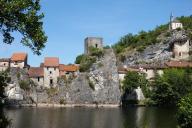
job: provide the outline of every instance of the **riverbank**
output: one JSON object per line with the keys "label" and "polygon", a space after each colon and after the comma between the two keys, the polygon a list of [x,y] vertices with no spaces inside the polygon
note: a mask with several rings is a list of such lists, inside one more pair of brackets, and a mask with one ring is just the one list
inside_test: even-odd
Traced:
{"label": "riverbank", "polygon": [[120,104],[53,104],[41,103],[39,104],[26,104],[16,105],[6,106],[9,107],[32,107],[45,108],[45,107],[49,108],[53,107],[54,108],[60,108],[75,107],[87,107],[102,108],[116,108],[120,107]]}

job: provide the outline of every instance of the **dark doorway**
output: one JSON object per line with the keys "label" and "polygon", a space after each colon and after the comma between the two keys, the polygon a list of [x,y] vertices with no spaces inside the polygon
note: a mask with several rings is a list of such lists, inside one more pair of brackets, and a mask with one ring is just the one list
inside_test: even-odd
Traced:
{"label": "dark doorway", "polygon": [[50,83],[52,86],[53,82],[53,79],[50,79]]}
{"label": "dark doorway", "polygon": [[95,47],[98,48],[98,44],[95,44]]}

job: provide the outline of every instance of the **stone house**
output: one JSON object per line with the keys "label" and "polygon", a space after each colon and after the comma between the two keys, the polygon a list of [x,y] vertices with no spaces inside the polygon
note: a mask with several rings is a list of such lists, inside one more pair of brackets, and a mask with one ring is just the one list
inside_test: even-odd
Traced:
{"label": "stone house", "polygon": [[97,37],[87,37],[84,42],[84,52],[85,54],[89,54],[90,52],[89,53],[89,48],[92,47],[103,49],[103,38]]}
{"label": "stone house", "polygon": [[78,75],[79,71],[79,66],[75,65],[68,65],[60,64],[59,67],[60,76],[64,76],[69,77],[67,76],[72,75],[74,77],[76,77]]}
{"label": "stone house", "polygon": [[1,58],[0,61],[0,71],[4,71],[10,67],[10,58]]}
{"label": "stone house", "polygon": [[29,78],[34,81],[37,85],[42,86],[44,86],[44,69],[41,67],[31,67],[28,71]]}
{"label": "stone house", "polygon": [[52,87],[56,87],[57,85],[57,83],[59,75],[59,58],[55,57],[46,57],[44,60],[44,68],[43,66],[44,72],[44,86],[49,88]]}
{"label": "stone house", "polygon": [[182,38],[177,38],[171,41],[170,45],[171,47],[171,49],[173,53],[173,59],[178,60],[185,60],[189,59],[190,48],[190,44],[191,44],[189,39],[186,37],[180,37]]}
{"label": "stone house", "polygon": [[146,74],[146,79],[150,80],[154,80],[153,79],[157,74],[159,75],[162,75],[163,74],[163,70],[167,67],[163,65],[143,65],[142,67],[141,65],[139,69],[141,70],[139,71]]}
{"label": "stone house", "polygon": [[28,67],[27,60],[28,56],[27,58],[28,55],[25,53],[13,53],[12,58],[11,56],[10,67],[17,67],[22,69]]}

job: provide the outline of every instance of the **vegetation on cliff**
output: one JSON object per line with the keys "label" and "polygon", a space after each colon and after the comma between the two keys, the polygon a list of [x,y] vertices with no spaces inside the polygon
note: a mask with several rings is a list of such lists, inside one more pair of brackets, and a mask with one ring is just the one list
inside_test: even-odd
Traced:
{"label": "vegetation on cliff", "polygon": [[[166,25],[161,25],[156,27],[154,30],[146,31],[142,31],[135,35],[130,33],[122,37],[121,38],[117,43],[112,46],[117,55],[121,57],[122,58],[127,51],[133,50],[133,49],[139,52],[141,52],[148,46],[154,44],[159,43],[162,41],[162,37],[164,37],[165,38],[170,36],[171,34],[169,30],[169,24],[164,24]],[[192,26],[192,16],[187,16],[189,17],[182,16],[177,18],[182,24],[183,22],[183,28],[188,31],[189,31],[189,36],[192,40],[192,32],[191,34]],[[158,37],[162,36],[161,37],[161,38]],[[124,59],[120,59],[122,60]]]}
{"label": "vegetation on cliff", "polygon": [[101,58],[104,54],[104,51],[103,50],[98,48],[90,47],[89,50],[90,53],[88,55],[84,54],[82,54],[76,57],[75,63],[78,64],[80,64],[80,72],[85,72],[89,70],[93,63],[95,63],[97,59]]}

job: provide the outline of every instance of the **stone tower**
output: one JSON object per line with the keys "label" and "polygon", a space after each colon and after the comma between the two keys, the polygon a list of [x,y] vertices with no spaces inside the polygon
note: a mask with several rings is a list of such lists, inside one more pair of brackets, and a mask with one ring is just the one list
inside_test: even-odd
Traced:
{"label": "stone tower", "polygon": [[84,48],[84,52],[85,54],[89,54],[89,48],[92,47],[103,49],[103,38],[97,37],[87,37],[84,42],[84,46],[85,44]]}

